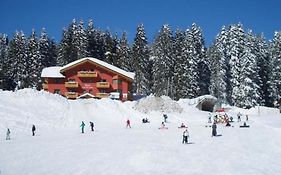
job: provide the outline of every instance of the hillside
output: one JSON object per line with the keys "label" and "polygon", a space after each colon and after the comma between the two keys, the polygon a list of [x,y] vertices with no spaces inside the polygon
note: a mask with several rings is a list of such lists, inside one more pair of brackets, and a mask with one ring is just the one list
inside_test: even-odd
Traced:
{"label": "hillside", "polygon": [[[103,174],[107,175],[156,174],[204,174],[215,175],[220,174],[229,175],[237,174],[268,175],[279,174],[281,170],[281,116],[277,109],[261,107],[247,110],[232,107],[228,115],[233,116],[235,121],[238,111],[243,114],[242,121],[246,120],[244,115],[249,114],[250,128],[239,128],[240,123],[234,122],[233,127],[227,128],[223,124],[218,124],[218,133],[223,136],[217,137],[211,137],[211,128],[206,127],[209,113],[197,110],[194,106],[194,100],[185,99],[175,102],[166,97],[159,99],[151,97],[138,102],[123,102],[106,99],[98,100],[93,99],[70,101],[60,96],[41,91],[40,92],[28,89],[24,89],[16,92],[0,91],[0,134],[0,175],[15,175],[19,174],[32,175],[50,175],[57,174],[62,175]],[[182,123],[187,124],[190,135],[190,144],[185,145],[181,143],[183,130],[177,127]],[[167,130],[159,130],[158,128],[163,120],[163,113],[168,114]],[[79,126],[82,120],[86,123],[86,133],[81,135]],[[6,128],[11,128],[11,140],[5,141]],[[36,124],[37,130],[35,138],[31,136],[31,125]],[[89,121],[94,121],[96,130],[92,133],[89,128]],[[131,120],[132,128],[127,130],[125,126],[127,118]],[[146,124],[141,123],[141,118],[148,118],[151,122]]]}

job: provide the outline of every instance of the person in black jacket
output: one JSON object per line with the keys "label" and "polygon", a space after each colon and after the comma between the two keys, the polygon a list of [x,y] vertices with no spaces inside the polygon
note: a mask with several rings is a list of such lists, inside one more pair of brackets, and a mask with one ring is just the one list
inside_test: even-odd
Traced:
{"label": "person in black jacket", "polygon": [[216,136],[217,134],[217,130],[216,132],[217,126],[215,122],[214,122],[212,126],[212,136]]}
{"label": "person in black jacket", "polygon": [[94,123],[92,122],[90,122],[91,131],[94,131]]}
{"label": "person in black jacket", "polygon": [[36,128],[34,124],[33,123],[32,130],[32,136],[35,136],[35,132]]}

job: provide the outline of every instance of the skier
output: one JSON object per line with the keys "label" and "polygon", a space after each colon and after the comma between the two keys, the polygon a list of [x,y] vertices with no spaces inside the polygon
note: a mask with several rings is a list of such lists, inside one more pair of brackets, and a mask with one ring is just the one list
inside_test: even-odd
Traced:
{"label": "skier", "polygon": [[94,131],[94,123],[92,122],[90,122],[91,131]]}
{"label": "skier", "polygon": [[188,143],[188,139],[189,135],[187,128],[183,133],[183,139],[182,143],[185,144],[183,143],[187,144]]}
{"label": "skier", "polygon": [[8,127],[6,135],[6,140],[10,140],[10,131]]}
{"label": "skier", "polygon": [[36,128],[34,124],[32,126],[32,136],[35,136],[35,132]]}
{"label": "skier", "polygon": [[246,121],[248,121],[248,115],[246,115]]}
{"label": "skier", "polygon": [[241,120],[241,116],[243,115],[239,112],[237,115],[238,121],[239,123]]}
{"label": "skier", "polygon": [[217,135],[217,130],[216,132],[217,126],[215,122],[214,122],[212,126],[212,137]]}
{"label": "skier", "polygon": [[208,122],[208,123],[212,123],[211,117],[211,113],[209,113]]}
{"label": "skier", "polygon": [[168,116],[165,114],[163,114],[165,124],[167,121]]}
{"label": "skier", "polygon": [[85,122],[84,124],[83,120],[80,126],[82,131],[82,133],[84,133]]}
{"label": "skier", "polygon": [[126,128],[129,128],[127,127],[131,128],[130,124],[130,120],[128,118],[127,120],[126,124],[127,122]]}
{"label": "skier", "polygon": [[187,127],[183,122],[179,128],[187,128]]}

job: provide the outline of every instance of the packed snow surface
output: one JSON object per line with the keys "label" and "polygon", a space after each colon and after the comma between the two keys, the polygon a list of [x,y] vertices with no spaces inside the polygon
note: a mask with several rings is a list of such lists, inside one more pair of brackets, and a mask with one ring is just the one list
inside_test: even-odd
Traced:
{"label": "packed snow surface", "polygon": [[[95,99],[70,101],[60,96],[41,91],[27,89],[14,92],[0,91],[0,147],[0,175],[55,175],[82,175],[86,174],[123,175],[160,175],[170,174],[181,175],[207,174],[212,175],[278,175],[281,171],[281,115],[277,109],[261,107],[245,110],[233,107],[227,114],[234,117],[233,127],[226,127],[222,124],[217,125],[219,137],[211,137],[211,128],[207,124],[209,113],[200,111],[193,106],[193,100],[182,100],[178,102],[173,102],[180,110],[164,111],[168,117],[166,125],[168,129],[158,129],[163,119],[163,111],[147,109],[146,111],[136,109],[140,102],[121,102],[108,99],[96,100]],[[182,123],[188,124],[188,130],[190,135],[189,144],[182,144],[182,134],[184,130],[177,127]],[[250,128],[240,128],[241,122],[237,122],[237,112],[243,113],[242,122],[245,121],[245,114],[249,115],[249,122]],[[33,123],[37,128],[35,137],[31,137],[31,127]],[[86,122],[85,134],[81,133],[80,128],[81,121]],[[8,127],[11,131],[11,141],[4,138]],[[95,123],[95,131],[91,133],[89,125],[90,120]],[[132,128],[126,128],[126,119],[130,119]],[[142,101],[142,106],[152,106],[151,101],[147,100],[148,105]],[[142,118],[148,118],[150,123],[141,123]],[[171,103],[169,98],[161,98],[167,103]]]}

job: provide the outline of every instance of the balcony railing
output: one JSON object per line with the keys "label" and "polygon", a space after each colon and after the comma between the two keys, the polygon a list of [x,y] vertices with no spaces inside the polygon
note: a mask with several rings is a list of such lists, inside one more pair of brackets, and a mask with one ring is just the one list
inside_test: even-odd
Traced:
{"label": "balcony railing", "polygon": [[109,82],[97,82],[96,85],[97,88],[109,88],[110,86]]}
{"label": "balcony railing", "polygon": [[46,90],[48,89],[48,84],[44,83],[43,84],[43,89]]}
{"label": "balcony railing", "polygon": [[88,78],[97,77],[97,72],[91,71],[79,71],[77,76],[81,78]]}
{"label": "balcony railing", "polygon": [[65,87],[68,88],[78,88],[78,83],[76,82],[65,82]]}
{"label": "balcony railing", "polygon": [[76,99],[78,97],[78,93],[76,92],[66,92],[65,95],[67,98],[72,99]]}
{"label": "balcony railing", "polygon": [[96,97],[101,98],[107,98],[109,94],[107,93],[98,93],[97,92]]}

